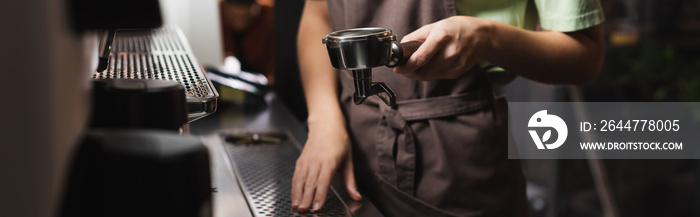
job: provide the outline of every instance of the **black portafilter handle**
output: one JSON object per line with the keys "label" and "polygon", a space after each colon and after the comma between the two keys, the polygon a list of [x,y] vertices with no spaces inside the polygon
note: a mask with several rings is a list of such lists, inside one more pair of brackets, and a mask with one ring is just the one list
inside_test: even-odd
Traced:
{"label": "black portafilter handle", "polygon": [[424,43],[420,41],[408,41],[409,42],[400,43],[392,42],[392,49],[391,60],[385,65],[389,67],[394,67],[405,64],[413,53]]}

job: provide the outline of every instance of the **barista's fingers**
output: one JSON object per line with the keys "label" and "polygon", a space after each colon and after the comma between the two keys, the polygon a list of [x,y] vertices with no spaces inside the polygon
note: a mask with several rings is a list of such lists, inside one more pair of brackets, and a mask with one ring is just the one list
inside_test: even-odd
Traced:
{"label": "barista's fingers", "polygon": [[433,29],[429,34],[424,43],[411,55],[406,63],[402,66],[396,67],[394,71],[397,73],[406,75],[407,77],[411,77],[410,74],[413,74],[419,68],[427,64],[435,55],[438,51],[442,50],[442,47],[449,41],[451,37],[448,33],[441,29]]}
{"label": "barista's fingers", "polygon": [[426,81],[438,79],[454,79],[460,76],[465,71],[464,68],[467,58],[456,54],[455,53],[459,52],[457,48],[453,45],[447,45],[433,57],[433,61],[431,61],[425,65],[417,69],[414,74],[415,78],[413,80]]}
{"label": "barista's fingers", "polygon": [[433,24],[427,24],[429,25],[425,25],[418,29],[406,35],[402,38],[401,43],[405,42],[414,41],[425,41],[433,27]]}
{"label": "barista's fingers", "polygon": [[292,190],[291,194],[292,202],[292,208],[295,209],[298,207],[300,202],[302,198],[303,192],[308,170],[307,166],[304,161],[298,160],[296,164],[295,172],[294,172],[292,180]]}
{"label": "barista's fingers", "polygon": [[347,191],[352,199],[356,200],[360,200],[363,198],[360,194],[357,189],[356,184],[354,173],[354,168],[352,159],[352,155],[348,155],[348,156],[343,166],[342,173]]}
{"label": "barista's fingers", "polygon": [[302,198],[297,209],[299,212],[303,212],[308,211],[311,207],[311,203],[313,199],[318,181],[320,170],[321,164],[313,164],[309,166],[309,170],[306,177],[306,180],[303,186],[304,189]]}
{"label": "barista's fingers", "polygon": [[318,181],[316,186],[316,190],[311,211],[315,212],[321,209],[325,202],[329,187],[334,172],[336,168],[330,164],[323,164],[321,170]]}

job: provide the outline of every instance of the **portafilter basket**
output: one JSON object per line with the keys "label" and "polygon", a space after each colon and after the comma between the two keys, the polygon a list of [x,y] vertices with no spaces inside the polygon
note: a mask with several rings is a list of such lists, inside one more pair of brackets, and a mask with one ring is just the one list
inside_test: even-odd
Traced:
{"label": "portafilter basket", "polygon": [[390,29],[375,27],[368,28],[359,28],[336,31],[329,34],[321,41],[326,45],[331,63],[334,68],[344,70],[351,70],[353,74],[355,87],[354,99],[354,103],[358,105],[363,103],[369,96],[376,95],[389,106],[393,106],[396,102],[396,95],[384,82],[372,82],[372,73],[371,68],[382,66],[394,67],[405,63],[411,55],[423,42],[414,41],[398,44],[397,37]]}

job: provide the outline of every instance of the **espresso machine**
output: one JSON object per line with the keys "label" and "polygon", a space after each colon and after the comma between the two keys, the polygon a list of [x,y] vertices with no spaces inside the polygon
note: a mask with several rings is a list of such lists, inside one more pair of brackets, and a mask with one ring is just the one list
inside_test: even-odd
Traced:
{"label": "espresso machine", "polygon": [[[106,180],[119,180],[105,177],[93,180],[96,170],[116,176],[133,175],[134,170],[120,170],[131,161],[133,168],[174,168],[172,163],[190,159],[190,169],[174,170],[161,178],[191,173],[182,177],[204,177],[197,188],[197,203],[204,203],[194,216],[210,216],[211,198],[206,149],[198,139],[181,135],[188,122],[215,112],[218,94],[200,68],[180,30],[174,27],[160,28],[162,21],[158,0],[67,0],[63,1],[29,0],[0,2],[0,26],[7,31],[0,35],[0,47],[3,51],[0,63],[4,68],[0,78],[7,82],[0,90],[8,94],[0,112],[7,114],[0,136],[3,140],[0,150],[0,177],[0,216],[58,216],[105,216],[95,212],[85,212],[78,215],[73,212],[65,212],[68,203],[82,207],[82,202],[105,203],[120,191],[95,191]],[[153,118],[117,119],[95,119],[96,114],[105,117],[116,114],[94,106],[95,90],[103,90],[103,96],[117,96],[125,102],[119,105],[132,110],[116,110],[125,117],[136,117],[132,114],[152,114],[164,116],[156,110],[144,110],[154,95],[171,95],[173,100],[167,100],[171,116],[164,121]],[[120,182],[127,190],[139,189],[127,187],[144,184],[144,182]],[[91,180],[81,189],[70,188],[81,181]],[[100,85],[93,82],[107,79],[119,82]],[[170,186],[190,183],[167,181]],[[164,192],[155,192],[149,195],[165,196]],[[102,206],[90,206],[94,209],[107,208]],[[70,200],[66,197],[81,198],[80,200]],[[132,158],[140,153],[142,158]],[[96,166],[85,169],[84,165]]]}

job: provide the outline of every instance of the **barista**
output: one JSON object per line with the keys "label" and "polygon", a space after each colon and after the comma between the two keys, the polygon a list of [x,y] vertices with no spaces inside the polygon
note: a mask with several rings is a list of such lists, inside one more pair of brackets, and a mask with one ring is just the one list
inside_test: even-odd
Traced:
{"label": "barista", "polygon": [[[337,0],[319,1],[307,0],[300,23],[298,41],[299,59],[309,112],[308,121],[309,129],[308,140],[297,162],[292,185],[292,206],[299,211],[316,211],[322,208],[332,176],[337,170],[343,175],[347,191],[356,201],[367,196],[386,216],[526,216],[524,177],[518,160],[507,160],[507,108],[504,98],[496,95],[484,71],[474,65],[482,59],[525,78],[549,84],[582,84],[595,77],[602,66],[603,40],[600,24],[603,20],[603,12],[597,0],[514,0],[492,1],[464,0]],[[374,69],[374,79],[387,83],[397,95],[397,105],[391,108],[372,96],[364,104],[354,105],[352,98],[354,90],[352,76],[332,68],[320,39],[334,30],[371,26],[384,27],[403,37],[402,42],[417,40],[424,42],[404,65],[393,69],[380,67]],[[542,31],[535,31],[539,23]],[[357,186],[365,194],[360,196]]]}

